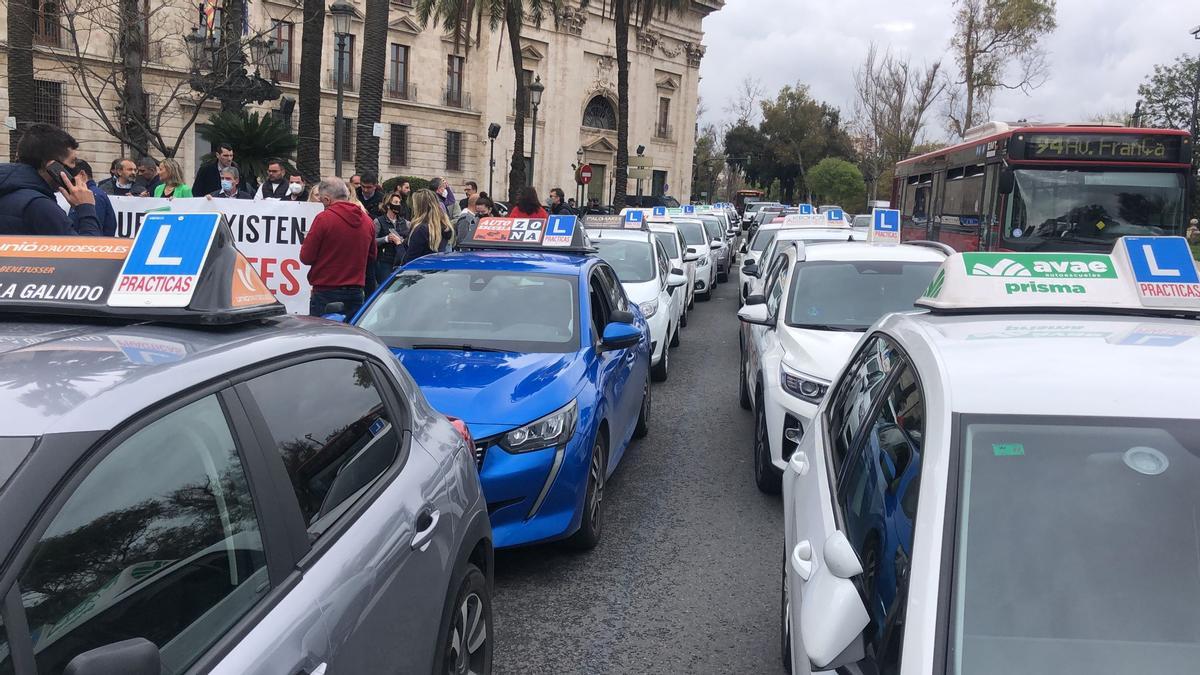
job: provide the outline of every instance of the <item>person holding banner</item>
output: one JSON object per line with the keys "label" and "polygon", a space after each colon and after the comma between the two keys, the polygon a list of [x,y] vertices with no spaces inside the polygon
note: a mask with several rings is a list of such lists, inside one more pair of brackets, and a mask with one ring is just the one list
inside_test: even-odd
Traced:
{"label": "person holding banner", "polygon": [[448,217],[438,196],[432,190],[422,189],[412,194],[414,214],[402,265],[423,256],[448,250],[453,238],[453,231]]}
{"label": "person holding banner", "polygon": [[364,303],[364,284],[368,270],[376,258],[375,226],[359,206],[349,201],[351,193],[345,182],[338,177],[321,180],[315,190],[325,210],[314,219],[300,247],[299,262],[310,266],[307,277],[312,289],[310,296],[310,316],[322,316],[329,303],[340,302],[344,305],[342,313],[349,317],[353,316]]}
{"label": "person holding banner", "polygon": [[155,187],[153,196],[161,198],[189,198],[193,196],[190,187],[183,181],[183,170],[177,160],[170,158],[165,158],[158,165],[159,184]]}

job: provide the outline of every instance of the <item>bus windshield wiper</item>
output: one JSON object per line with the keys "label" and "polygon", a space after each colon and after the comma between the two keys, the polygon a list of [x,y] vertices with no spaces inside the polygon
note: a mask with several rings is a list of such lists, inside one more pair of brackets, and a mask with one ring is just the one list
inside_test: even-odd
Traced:
{"label": "bus windshield wiper", "polygon": [[411,348],[417,350],[449,350],[506,353],[514,352],[513,350],[479,346],[470,344],[431,343],[413,344]]}

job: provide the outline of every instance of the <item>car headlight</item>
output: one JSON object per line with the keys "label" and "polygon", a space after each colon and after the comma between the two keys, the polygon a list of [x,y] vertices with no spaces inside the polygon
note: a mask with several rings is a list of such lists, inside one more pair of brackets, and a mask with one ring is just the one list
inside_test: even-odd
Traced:
{"label": "car headlight", "polygon": [[659,304],[658,300],[654,299],[646,302],[640,303],[639,308],[646,319],[652,318],[657,311]]}
{"label": "car headlight", "polygon": [[811,376],[790,369],[781,365],[781,384],[787,392],[803,400],[813,403],[820,403],[825,395],[829,387],[827,383],[822,382]]}
{"label": "car headlight", "polygon": [[506,433],[502,437],[500,444],[505,450],[514,453],[521,453],[556,446],[566,442],[574,432],[577,419],[577,403],[573,399],[569,404],[535,421]]}
{"label": "car headlight", "polygon": [[697,262],[697,267],[707,267],[710,263],[710,257],[706,256],[700,258]]}

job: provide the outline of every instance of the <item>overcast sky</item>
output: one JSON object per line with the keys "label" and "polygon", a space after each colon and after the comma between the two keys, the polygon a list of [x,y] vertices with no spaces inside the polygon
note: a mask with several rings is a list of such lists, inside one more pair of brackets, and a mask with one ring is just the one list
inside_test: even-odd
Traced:
{"label": "overcast sky", "polygon": [[[799,82],[809,85],[813,96],[838,106],[849,117],[854,96],[852,73],[861,64],[872,41],[921,62],[943,61],[943,67],[957,72],[948,48],[953,28],[953,0],[922,0],[902,3],[891,0],[726,0],[726,6],[704,21],[706,53],[702,62],[700,92],[706,110],[701,122],[722,123],[734,117],[725,109],[744,77],[758,77],[771,98],[782,85]],[[1137,98],[1136,89],[1155,64],[1171,62],[1179,54],[1200,52],[1200,44],[1188,32],[1200,23],[1200,3],[1195,0],[1058,0],[1057,30],[1045,40],[1051,74],[1045,84],[1028,96],[1016,90],[997,93],[991,118],[1005,120],[1078,121],[1098,112],[1131,111]],[[938,116],[927,128],[927,137],[947,137],[939,104]]]}

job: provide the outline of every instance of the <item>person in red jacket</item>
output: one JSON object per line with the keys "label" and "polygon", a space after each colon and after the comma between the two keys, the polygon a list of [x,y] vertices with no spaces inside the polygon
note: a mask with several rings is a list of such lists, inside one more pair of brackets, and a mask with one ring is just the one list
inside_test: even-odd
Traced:
{"label": "person in red jacket", "polygon": [[515,207],[511,209],[508,215],[509,218],[535,218],[544,219],[548,218],[547,211],[542,206],[535,188],[528,186],[520,191]]}
{"label": "person in red jacket", "polygon": [[364,302],[364,286],[368,264],[376,258],[375,226],[363,210],[349,200],[349,190],[345,182],[337,177],[321,180],[316,189],[320,201],[326,209],[314,219],[301,245],[300,262],[310,266],[307,276],[311,286],[310,316],[322,316],[329,303],[344,302],[343,315],[353,318]]}

